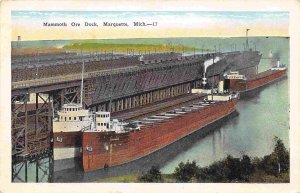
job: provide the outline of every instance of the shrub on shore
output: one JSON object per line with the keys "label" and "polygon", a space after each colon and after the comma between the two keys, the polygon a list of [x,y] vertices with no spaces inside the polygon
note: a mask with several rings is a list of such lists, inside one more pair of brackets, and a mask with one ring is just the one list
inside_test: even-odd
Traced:
{"label": "shrub on shore", "polygon": [[141,182],[162,182],[162,176],[160,171],[158,167],[159,166],[152,166],[150,170],[146,173],[141,176],[138,177],[138,181]]}
{"label": "shrub on shore", "polygon": [[268,178],[271,179],[270,176],[278,177],[282,172],[286,173],[289,172],[289,153],[285,147],[282,141],[278,137],[274,137],[274,143],[275,143],[273,152],[269,155],[267,155],[260,159],[256,158],[251,159],[248,155],[243,155],[239,158],[235,158],[229,155],[224,159],[220,161],[215,162],[207,167],[202,168],[196,165],[195,161],[191,162],[181,163],[176,167],[173,174],[177,182],[191,182],[194,178],[198,182],[249,182],[254,173],[261,173],[269,176]]}
{"label": "shrub on shore", "polygon": [[[247,182],[289,182],[289,151],[285,147],[282,141],[278,137],[274,137],[274,149],[272,153],[261,158],[251,158],[247,155],[243,155],[239,158],[235,158],[230,155],[220,161],[215,162],[208,166],[204,167],[198,166],[195,161],[183,163],[184,162],[179,163],[172,175],[173,180],[177,182]],[[148,172],[138,177],[138,182],[163,182],[162,174],[157,166],[152,166]]]}

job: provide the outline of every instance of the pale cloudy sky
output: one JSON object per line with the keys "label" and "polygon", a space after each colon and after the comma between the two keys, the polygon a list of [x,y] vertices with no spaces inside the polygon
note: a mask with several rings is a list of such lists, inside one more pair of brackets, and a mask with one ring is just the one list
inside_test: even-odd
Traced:
{"label": "pale cloudy sky", "polygon": [[[246,27],[250,29],[249,36],[288,36],[289,16],[289,12],[228,12],[206,11],[186,11],[182,12],[174,11],[146,11],[142,12],[134,11],[127,12],[121,11],[112,12],[98,11],[12,11],[12,39],[16,40],[18,35],[22,36],[22,40],[43,40],[66,39],[107,39],[130,38],[152,38],[175,37],[225,37],[244,36]],[[129,27],[103,27],[103,22],[124,22],[128,23]],[[43,22],[63,22],[67,23],[68,27],[47,27],[43,26]],[[157,26],[137,27],[132,24],[137,21],[148,23],[157,22]],[[85,27],[83,22],[94,22],[98,23],[99,27]],[[81,27],[72,27],[71,22],[81,23]]]}

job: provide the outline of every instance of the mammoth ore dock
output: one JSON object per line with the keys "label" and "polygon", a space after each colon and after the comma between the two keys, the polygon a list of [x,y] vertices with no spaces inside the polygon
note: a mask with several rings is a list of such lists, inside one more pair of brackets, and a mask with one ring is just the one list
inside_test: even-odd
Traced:
{"label": "mammoth ore dock", "polygon": [[[38,155],[45,152],[54,150],[55,169],[59,170],[61,166],[73,167],[74,160],[78,160],[84,171],[94,170],[122,164],[141,158],[163,148],[204,127],[229,116],[234,112],[238,96],[234,91],[244,92],[248,80],[258,80],[256,87],[253,82],[248,82],[253,90],[286,74],[286,69],[280,67],[271,72],[265,72],[268,81],[263,80],[264,76],[256,71],[262,55],[257,51],[248,50],[223,53],[219,52],[203,54],[185,55],[173,52],[138,55],[106,54],[85,54],[65,53],[47,54],[34,56],[12,57],[12,64],[12,120],[13,158],[29,155]],[[20,121],[25,122],[22,126],[25,130],[20,131]],[[192,90],[201,90],[205,92],[196,93]],[[239,76],[232,76],[237,72]]]}

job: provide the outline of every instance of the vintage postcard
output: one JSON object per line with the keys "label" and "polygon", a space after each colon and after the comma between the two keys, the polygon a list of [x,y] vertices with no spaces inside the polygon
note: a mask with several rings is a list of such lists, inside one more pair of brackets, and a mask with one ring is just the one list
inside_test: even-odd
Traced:
{"label": "vintage postcard", "polygon": [[152,3],[145,1],[99,1],[69,1],[64,2],[48,1],[4,1],[1,5],[1,84],[1,151],[1,192],[44,192],[197,192],[201,190],[211,192],[299,192],[299,108],[299,31],[298,27],[300,2],[290,1],[286,3],[269,1],[237,1],[199,1],[156,1]]}

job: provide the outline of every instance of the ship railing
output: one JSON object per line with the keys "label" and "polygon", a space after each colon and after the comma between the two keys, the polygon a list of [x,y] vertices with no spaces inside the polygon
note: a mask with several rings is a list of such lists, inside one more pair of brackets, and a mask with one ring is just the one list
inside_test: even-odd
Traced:
{"label": "ship railing", "polygon": [[83,126],[81,129],[82,133],[84,131],[90,130],[90,125],[88,126]]}

